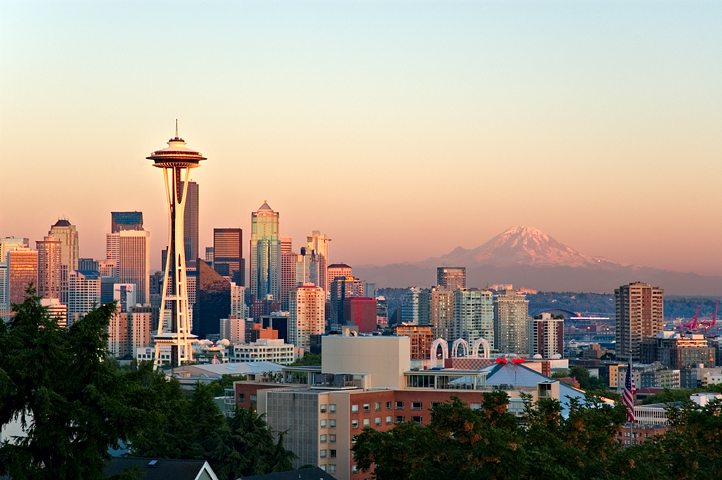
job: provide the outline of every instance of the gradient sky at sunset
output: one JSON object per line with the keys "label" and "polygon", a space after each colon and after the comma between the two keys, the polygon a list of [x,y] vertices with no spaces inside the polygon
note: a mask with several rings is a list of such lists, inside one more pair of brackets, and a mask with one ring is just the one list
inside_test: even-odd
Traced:
{"label": "gradient sky at sunset", "polygon": [[39,241],[58,217],[65,216],[79,227],[81,256],[103,258],[111,211],[142,210],[152,237],[152,265],[158,268],[168,229],[162,175],[145,157],[166,144],[178,117],[181,136],[209,158],[194,174],[201,193],[201,247],[210,246],[213,227],[243,227],[246,241],[252,212],[266,200],[281,214],[281,234],[293,237],[296,251],[313,229],[332,237],[330,259],[358,265],[413,261],[441,255],[458,246],[474,248],[512,225],[531,225],[584,253],[660,268],[722,276],[722,2],[630,2],[272,1],[247,2],[133,1],[2,1],[0,14],[0,236],[20,236]]}

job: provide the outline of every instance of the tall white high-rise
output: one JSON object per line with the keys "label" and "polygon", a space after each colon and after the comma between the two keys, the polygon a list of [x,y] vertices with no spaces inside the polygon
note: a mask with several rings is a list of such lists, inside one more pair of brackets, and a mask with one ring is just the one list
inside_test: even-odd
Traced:
{"label": "tall white high-rise", "polygon": [[291,291],[289,297],[289,311],[290,315],[288,325],[288,334],[289,342],[298,347],[310,350],[310,336],[316,334],[323,334],[325,331],[325,303],[326,297],[323,289],[312,284],[306,284]]}
{"label": "tall white high-rise", "polygon": [[306,250],[312,250],[315,272],[311,271],[311,281],[316,285],[323,288],[325,292],[329,292],[329,283],[334,279],[329,279],[327,275],[328,259],[328,249],[331,239],[318,231],[314,230],[311,235],[307,239],[307,243]]}
{"label": "tall white high-rise", "polygon": [[[171,352],[171,366],[175,367],[193,359],[192,344],[196,337],[191,332],[190,313],[187,288],[187,277],[184,232],[185,210],[191,169],[199,167],[200,161],[207,160],[200,153],[187,148],[184,140],[178,137],[176,123],[176,136],[168,141],[168,147],[154,152],[147,158],[154,161],[154,166],[162,169],[164,174],[166,198],[169,214],[169,236],[161,303],[160,318],[164,319],[167,302],[171,304],[171,312],[170,330],[163,333],[163,321],[159,322],[158,334],[155,338],[156,347],[155,358],[156,367],[161,365],[161,345],[170,346]],[[149,298],[148,294],[143,300],[144,304]],[[146,295],[149,290],[145,287]]]}
{"label": "tall white high-rise", "polygon": [[75,225],[73,225],[66,219],[60,219],[51,227],[48,235],[61,242],[61,264],[67,267],[68,271],[77,270],[79,259],[79,246],[78,233]]}
{"label": "tall white high-rise", "polygon": [[101,277],[97,271],[79,271],[75,270],[70,272],[69,276],[68,299],[68,327],[81,318],[101,303]]}
{"label": "tall white high-rise", "polygon": [[460,288],[454,291],[454,318],[452,334],[452,339],[462,338],[471,344],[482,337],[488,341],[492,349],[494,345],[494,302],[492,292],[488,290]]}
{"label": "tall white high-rise", "polygon": [[509,289],[500,292],[494,299],[494,306],[495,340],[494,344],[500,353],[525,354],[528,350],[528,306],[529,302],[524,295],[513,289]]}
{"label": "tall white high-rise", "polygon": [[150,299],[150,232],[143,230],[122,230],[115,233],[110,233],[106,235],[107,259],[116,262],[115,276],[119,283],[131,283],[136,285],[136,299],[138,303],[143,304],[149,303]]}
{"label": "tall white high-rise", "polygon": [[230,315],[236,318],[242,318],[244,319],[248,317],[248,308],[245,303],[245,286],[238,285],[234,282],[231,282],[231,298]]}

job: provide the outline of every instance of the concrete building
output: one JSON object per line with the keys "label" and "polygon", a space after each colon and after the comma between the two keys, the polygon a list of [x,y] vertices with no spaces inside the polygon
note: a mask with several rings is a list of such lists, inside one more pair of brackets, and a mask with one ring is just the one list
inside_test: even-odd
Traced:
{"label": "concrete building", "polygon": [[[324,292],[328,292],[330,281],[327,274],[328,264],[328,249],[331,239],[318,231],[314,230],[311,235],[307,239],[307,250],[311,250],[315,258],[316,268],[315,278],[312,274],[311,282],[320,287],[323,288]],[[351,275],[350,270],[348,275]]]}
{"label": "concrete building", "polygon": [[70,272],[69,278],[68,301],[68,324],[69,326],[89,312],[96,306],[101,305],[101,277],[97,271],[80,271],[76,270]]}
{"label": "concrete building", "polygon": [[[458,337],[452,338],[454,327],[454,310],[455,306],[454,295],[454,290],[439,287],[435,287],[428,291],[429,299],[429,312],[430,318],[428,323],[432,328],[434,338],[443,338],[444,340],[451,341]],[[493,341],[493,336],[488,340]],[[493,315],[493,304],[492,306],[492,317]]]}
{"label": "concrete building", "polygon": [[377,325],[388,325],[388,300],[382,296],[376,297],[377,311]]}
{"label": "concrete building", "polygon": [[249,315],[249,310],[245,303],[245,287],[239,285],[234,282],[231,282],[231,289],[230,287],[231,299],[230,314],[236,318],[241,318],[246,319]]}
{"label": "concrete building", "polygon": [[528,322],[528,354],[533,357],[539,354],[543,359],[562,358],[564,354],[564,319],[554,319],[550,313],[542,313],[540,318],[531,318]]}
{"label": "concrete building", "polygon": [[38,264],[38,277],[37,290],[38,296],[46,299],[55,298],[60,299],[62,291],[62,274],[61,251],[61,241],[51,236],[47,236],[41,241],[36,241]]}
{"label": "concrete building", "polygon": [[51,226],[48,236],[52,237],[56,240],[60,241],[61,284],[61,296],[59,297],[62,303],[67,303],[68,276],[70,271],[77,270],[83,270],[79,265],[79,238],[76,226],[71,224],[67,219],[61,219]]}
{"label": "concrete building", "polygon": [[456,396],[475,410],[481,408],[484,391],[503,388],[511,398],[509,410],[518,415],[523,415],[524,403],[520,393],[529,394],[533,401],[543,398],[559,399],[562,405],[562,414],[568,416],[570,397],[583,402],[584,393],[562,384],[523,365],[504,361],[479,370],[444,369],[414,370],[410,368],[411,339],[407,337],[375,336],[323,336],[322,367],[284,367],[280,373],[258,377],[252,381],[241,381],[234,384],[236,403],[245,408],[252,408],[265,415],[269,426],[275,431],[284,431],[284,446],[297,454],[296,466],[307,464],[316,465],[339,479],[361,480],[372,477],[374,472],[359,472],[352,458],[353,437],[367,427],[382,431],[390,430],[396,424],[409,420],[427,426],[431,420],[431,408]]}
{"label": "concrete building", "polygon": [[115,283],[113,286],[113,301],[116,301],[121,312],[124,313],[129,312],[130,308],[137,306],[136,287],[134,284],[125,284]]}
{"label": "concrete building", "polygon": [[437,286],[444,289],[454,290],[466,288],[466,267],[437,267]]}
{"label": "concrete building", "polygon": [[298,286],[297,280],[298,258],[298,254],[292,251],[292,238],[280,237],[281,248],[280,259],[280,296],[273,299],[280,301],[282,310],[288,310],[289,292]]}
{"label": "concrete building", "polygon": [[[250,285],[251,295],[256,299],[262,299],[272,294],[274,299],[280,299],[281,275],[281,242],[279,234],[279,222],[280,214],[273,211],[265,200],[263,204],[257,211],[252,213],[252,225],[250,245]],[[219,252],[215,252],[216,257]]]}
{"label": "concrete building", "polygon": [[643,282],[635,282],[615,289],[615,309],[616,313],[615,328],[617,358],[623,358],[631,352],[633,361],[641,361],[641,343],[645,338],[653,337],[664,329],[663,317],[664,313],[664,291],[658,287],[651,286]]}
{"label": "concrete building", "polygon": [[115,261],[117,266],[115,276],[120,283],[126,283],[135,284],[137,288],[137,301],[141,304],[149,303],[150,299],[149,289],[150,285],[150,231],[131,229],[122,229],[117,232],[111,233],[106,235],[107,255],[107,260]]}
{"label": "concrete building", "polygon": [[325,331],[325,294],[323,289],[312,284],[306,284],[291,291],[289,297],[289,307],[288,334],[290,343],[305,350],[310,350],[310,335],[323,334]]}
{"label": "concrete building", "polygon": [[376,319],[377,321],[376,301],[374,298],[364,297],[356,297],[352,298],[348,298],[344,300],[343,312],[344,316],[343,320],[345,325],[352,324],[358,326],[359,333],[369,333],[374,331],[377,327]]}
{"label": "concrete building", "polygon": [[462,338],[467,341],[469,345],[473,344],[477,339],[482,338],[486,339],[491,349],[495,346],[494,334],[494,300],[493,293],[488,290],[463,288],[454,291],[454,320],[452,328],[452,339]]}
{"label": "concrete building", "polygon": [[227,339],[233,344],[245,343],[245,318],[235,318],[232,314],[229,318],[220,320],[220,335],[221,339]]}
{"label": "concrete building", "polygon": [[393,328],[397,336],[406,336],[410,338],[410,358],[413,360],[429,360],[431,357],[431,346],[435,338],[433,335],[433,327],[429,326],[405,325],[398,325]]}
{"label": "concrete building", "polygon": [[418,287],[411,287],[405,291],[402,297],[401,314],[401,322],[404,324],[409,324],[420,325],[420,314],[421,310],[420,306],[422,289]]}
{"label": "concrete building", "polygon": [[285,343],[282,339],[259,339],[254,342],[243,344],[232,344],[227,348],[228,352],[227,358],[230,363],[253,362],[271,362],[281,365],[289,365],[295,361],[294,352],[294,345]]}
{"label": "concrete building", "polygon": [[689,334],[683,335],[669,331],[660,331],[653,337],[645,339],[640,342],[640,358],[642,363],[660,362],[663,367],[674,369],[687,369],[702,365],[707,368],[715,367],[716,361],[716,348],[701,334]]}
{"label": "concrete building", "polygon": [[118,233],[121,231],[143,231],[143,216],[142,212],[134,211],[132,212],[111,212],[111,233]]}
{"label": "concrete building", "polygon": [[502,353],[526,354],[528,347],[528,301],[525,296],[512,289],[501,291],[494,299],[494,314],[495,348]]}
{"label": "concrete building", "polygon": [[50,318],[57,319],[60,327],[67,327],[67,305],[62,304],[59,299],[55,298],[45,298],[41,300],[41,306],[47,307]]}

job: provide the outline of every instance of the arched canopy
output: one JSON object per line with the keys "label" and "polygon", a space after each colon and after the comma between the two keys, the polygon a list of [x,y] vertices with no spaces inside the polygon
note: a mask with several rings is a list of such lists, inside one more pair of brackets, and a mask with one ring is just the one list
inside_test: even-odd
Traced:
{"label": "arched canopy", "polygon": [[464,349],[464,353],[467,357],[468,356],[470,352],[468,343],[465,339],[459,338],[453,342],[452,347],[451,356],[454,358],[458,357],[458,349],[459,345],[463,345]]}
{"label": "arched canopy", "polygon": [[447,341],[442,338],[438,338],[431,344],[431,360],[436,360],[437,351],[439,346],[443,347],[442,348],[442,359],[446,359],[449,358],[448,345]]}
{"label": "arched canopy", "polygon": [[479,358],[479,347],[483,345],[483,357],[480,357],[486,359],[490,358],[490,346],[488,341],[482,337],[479,337],[474,343],[472,349],[472,357]]}

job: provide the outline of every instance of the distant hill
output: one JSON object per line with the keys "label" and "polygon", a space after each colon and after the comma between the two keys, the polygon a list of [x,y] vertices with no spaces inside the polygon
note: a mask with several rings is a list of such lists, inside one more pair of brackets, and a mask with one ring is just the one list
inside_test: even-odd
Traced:
{"label": "distant hill", "polygon": [[470,250],[459,247],[445,255],[413,263],[394,264],[383,266],[353,266],[354,275],[382,287],[432,286],[436,281],[436,266],[465,266],[467,270],[467,285],[481,287],[487,284],[510,283],[522,287],[546,291],[563,291],[613,293],[614,288],[635,281],[643,281],[664,288],[667,294],[686,295],[722,295],[722,277],[676,272],[635,265],[626,265],[600,257],[591,257],[578,252],[535,228],[518,226],[511,228],[478,247]]}

